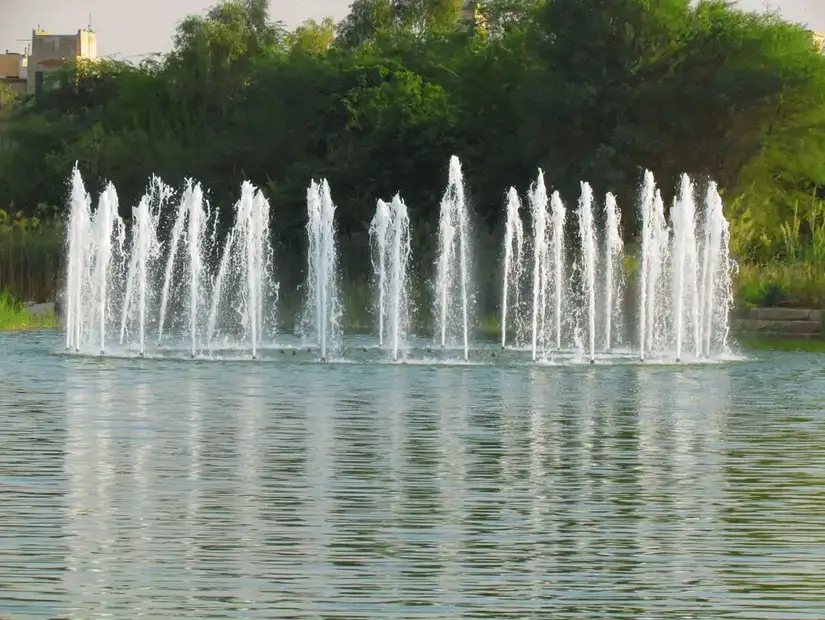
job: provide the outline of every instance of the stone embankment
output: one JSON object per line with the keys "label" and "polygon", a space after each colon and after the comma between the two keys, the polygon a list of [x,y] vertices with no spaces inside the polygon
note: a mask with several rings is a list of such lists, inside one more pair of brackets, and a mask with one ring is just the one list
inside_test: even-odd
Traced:
{"label": "stone embankment", "polygon": [[29,313],[34,316],[46,316],[50,314],[54,314],[56,310],[54,302],[44,303],[27,302],[25,305]]}
{"label": "stone embankment", "polygon": [[813,309],[781,308],[749,308],[735,319],[735,325],[738,333],[754,336],[818,339],[823,337],[823,322],[825,318],[825,310]]}

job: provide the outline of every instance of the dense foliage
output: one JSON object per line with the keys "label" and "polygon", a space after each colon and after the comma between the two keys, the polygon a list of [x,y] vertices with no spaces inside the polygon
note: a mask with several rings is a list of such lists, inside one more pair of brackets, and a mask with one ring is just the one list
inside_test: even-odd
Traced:
{"label": "dense foliage", "polygon": [[[134,65],[111,60],[81,64],[60,73],[52,89],[7,110],[0,161],[0,204],[32,216],[38,203],[64,204],[68,173],[77,160],[92,189],[111,179],[119,190],[125,216],[154,172],[175,186],[189,176],[204,182],[213,203],[227,209],[237,197],[241,180],[250,179],[270,196],[275,228],[284,256],[297,256],[304,237],[305,189],[311,177],[328,177],[338,206],[339,228],[344,237],[359,238],[365,232],[377,199],[401,191],[410,207],[418,246],[430,245],[450,154],[461,157],[481,234],[500,227],[504,191],[511,185],[524,189],[540,167],[570,203],[578,196],[578,181],[589,180],[600,194],[613,190],[625,206],[633,204],[643,168],[650,168],[668,193],[680,172],[717,179],[732,209],[737,255],[755,261],[774,259],[785,251],[781,227],[794,221],[795,206],[818,196],[825,183],[825,60],[814,50],[809,33],[774,16],[740,12],[721,0],[487,0],[473,13],[462,12],[462,0],[354,0],[349,17],[343,23],[309,21],[293,32],[267,20],[268,0],[229,0],[215,6],[204,17],[190,16],[179,25],[172,53]],[[631,209],[625,208],[625,232],[631,239],[638,228]]]}

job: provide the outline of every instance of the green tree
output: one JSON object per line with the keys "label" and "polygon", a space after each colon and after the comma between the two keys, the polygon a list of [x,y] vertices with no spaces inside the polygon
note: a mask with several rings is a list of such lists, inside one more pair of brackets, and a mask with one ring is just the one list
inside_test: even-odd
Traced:
{"label": "green tree", "polygon": [[327,52],[334,42],[337,25],[332,18],[326,17],[320,23],[312,19],[307,20],[288,36],[288,40],[290,48],[293,53],[298,53],[319,54]]}
{"label": "green tree", "polygon": [[[281,24],[268,22],[266,0],[228,0],[180,24],[172,53],[135,64],[109,61],[82,63],[57,72],[53,87],[40,99],[24,99],[4,114],[7,148],[0,152],[0,205],[13,203],[31,215],[39,202],[63,204],[67,172],[78,161],[93,192],[108,178],[117,184],[125,214],[138,199],[153,172],[177,186],[188,176],[202,181],[228,224],[240,182],[249,179],[265,189],[272,201],[284,271],[297,274],[305,235],[305,188],[311,178],[328,177],[336,197],[341,234],[356,255],[377,198],[404,191],[426,261],[450,154],[461,156],[480,236],[501,226],[503,191],[512,184],[524,189],[541,166],[569,203],[579,194],[578,181],[589,180],[599,194],[615,191],[623,206],[634,204],[642,168],[650,168],[668,194],[680,172],[718,179],[729,204],[746,205],[752,231],[748,253],[764,257],[776,252],[780,229],[801,199],[822,192],[825,176],[825,67],[804,30],[777,18],[738,11],[725,2],[677,0],[486,0],[477,7],[485,22],[470,29],[461,18],[463,3],[452,0],[354,0],[348,17],[335,27],[331,20],[308,21],[289,34]],[[633,236],[639,228],[632,209],[624,208],[626,233]]]}
{"label": "green tree", "polygon": [[373,40],[379,32],[389,30],[394,26],[393,13],[390,0],[354,0],[350,8],[349,14],[338,26],[337,40],[340,46],[346,49],[354,49]]}
{"label": "green tree", "polygon": [[410,29],[417,35],[422,35],[428,31],[439,30],[449,30],[457,24],[461,14],[463,0],[391,0],[391,8],[397,22]]}

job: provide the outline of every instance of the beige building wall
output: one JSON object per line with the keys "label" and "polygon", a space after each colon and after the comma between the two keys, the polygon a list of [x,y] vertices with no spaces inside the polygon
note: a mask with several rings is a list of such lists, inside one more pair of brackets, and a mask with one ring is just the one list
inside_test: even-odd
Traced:
{"label": "beige building wall", "polygon": [[820,33],[811,31],[811,35],[814,42],[819,48],[822,53],[825,54],[825,34]]}
{"label": "beige building wall", "polygon": [[33,31],[31,52],[28,63],[27,93],[34,93],[41,87],[49,73],[53,72],[68,63],[78,58],[97,58],[96,36],[94,32],[87,30],[79,30],[76,34],[68,35],[56,35],[37,30]]}
{"label": "beige building wall", "polygon": [[0,84],[5,84],[20,95],[25,94],[27,86],[26,81],[26,75],[27,57],[23,54],[7,52],[4,54],[0,54]]}
{"label": "beige building wall", "polygon": [[6,52],[5,54],[0,54],[0,78],[15,78],[20,77],[21,70],[22,56],[18,54]]}
{"label": "beige building wall", "polygon": [[82,58],[94,59],[97,58],[97,53],[96,36],[94,32],[87,30],[82,30],[78,32],[79,42],[79,50],[78,55]]}

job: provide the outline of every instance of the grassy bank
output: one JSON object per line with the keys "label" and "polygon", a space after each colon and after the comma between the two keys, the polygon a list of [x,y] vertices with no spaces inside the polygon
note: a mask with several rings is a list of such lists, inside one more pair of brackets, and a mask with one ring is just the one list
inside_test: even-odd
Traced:
{"label": "grassy bank", "polygon": [[812,197],[810,201],[796,202],[788,212],[783,213],[766,201],[743,205],[744,200],[735,200],[731,206],[731,251],[739,259],[739,271],[734,280],[736,304],[737,308],[756,307],[774,307],[825,308],[825,201]]}
{"label": "grassy bank", "polygon": [[55,290],[59,285],[60,264],[64,249],[63,230],[60,221],[52,218],[42,221],[37,217],[26,218],[20,213],[9,213],[0,209],[0,291],[10,291],[16,296],[27,301],[46,302],[54,299]]}
{"label": "grassy bank", "polygon": [[771,351],[825,353],[825,340],[796,339],[764,337],[760,338],[754,337],[742,337],[736,339],[743,351]]}
{"label": "grassy bank", "polygon": [[57,327],[57,320],[54,313],[40,314],[33,314],[27,308],[18,298],[6,292],[0,293],[0,330],[19,330],[42,329],[51,329]]}
{"label": "grassy bank", "polygon": [[811,260],[794,260],[786,262],[778,259],[770,262],[750,264],[741,264],[735,280],[736,308],[761,307],[825,308],[825,263]]}

